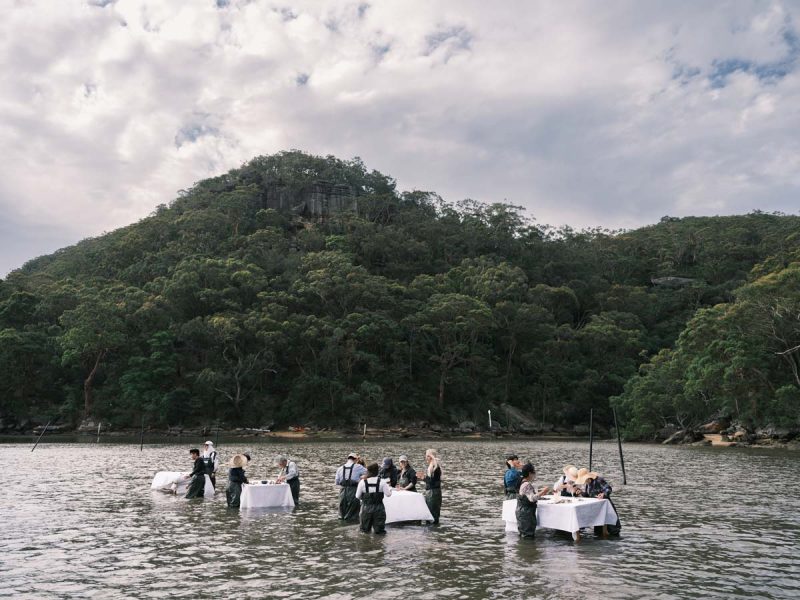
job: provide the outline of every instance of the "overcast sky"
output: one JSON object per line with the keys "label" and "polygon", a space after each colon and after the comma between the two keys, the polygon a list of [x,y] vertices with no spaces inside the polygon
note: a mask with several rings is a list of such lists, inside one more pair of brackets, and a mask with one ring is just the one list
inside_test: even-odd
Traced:
{"label": "overcast sky", "polygon": [[800,178],[800,2],[696,1],[525,2],[443,1],[320,2],[243,0],[0,0],[0,277],[34,257],[140,219],[196,181],[231,169],[255,156],[293,148],[345,158],[360,156],[368,166],[397,178],[399,188],[433,190],[452,201],[468,198],[520,204],[540,223],[631,228],[670,216],[746,213],[754,209],[797,213]]}

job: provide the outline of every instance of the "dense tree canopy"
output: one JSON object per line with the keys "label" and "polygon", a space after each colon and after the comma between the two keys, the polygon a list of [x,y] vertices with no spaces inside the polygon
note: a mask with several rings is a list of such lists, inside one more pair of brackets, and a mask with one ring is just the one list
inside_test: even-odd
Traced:
{"label": "dense tree canopy", "polygon": [[[666,424],[692,424],[720,410],[754,422],[797,422],[800,403],[800,242],[798,217],[758,213],[743,216],[673,219],[633,231],[575,230],[538,225],[517,206],[466,201],[451,205],[429,191],[398,192],[391,178],[366,168],[359,159],[348,161],[293,152],[260,157],[220,177],[202,181],[138,223],[28,262],[0,285],[0,417],[39,420],[52,416],[74,423],[89,415],[117,426],[214,424],[260,426],[267,423],[354,426],[366,418],[372,423],[447,422],[483,419],[486,409],[509,403],[547,426],[585,424],[589,409],[610,421],[610,398],[619,407],[631,434],[649,437]],[[354,208],[320,217],[271,208],[266,200],[277,190],[295,197],[320,180],[352,191]]]}

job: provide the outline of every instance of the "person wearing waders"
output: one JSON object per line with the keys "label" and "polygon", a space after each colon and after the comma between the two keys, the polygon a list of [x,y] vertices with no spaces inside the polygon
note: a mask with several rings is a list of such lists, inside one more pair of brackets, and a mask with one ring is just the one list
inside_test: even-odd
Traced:
{"label": "person wearing waders", "polygon": [[189,499],[196,498],[204,498],[205,480],[206,471],[204,462],[200,455],[199,449],[191,449],[190,452],[191,459],[193,460],[193,470],[187,476],[192,478],[186,494],[185,498]]}
{"label": "person wearing waders", "polygon": [[249,482],[245,474],[244,469],[248,461],[245,455],[241,454],[237,454],[231,460],[228,478],[229,482],[226,491],[226,500],[229,508],[239,508],[242,489],[242,484]]}
{"label": "person wearing waders", "polygon": [[206,469],[206,472],[209,476],[213,487],[215,488],[216,484],[216,473],[219,467],[219,459],[217,451],[215,450],[213,442],[209,440],[205,442],[204,449],[202,457],[204,461]]}
{"label": "person wearing waders", "polygon": [[428,449],[425,455],[425,460],[428,466],[425,471],[424,481],[426,488],[424,495],[426,503],[434,519],[433,524],[439,524],[442,499],[441,484],[441,471],[436,450]]}
{"label": "person wearing waders", "polygon": [[[596,472],[590,472],[586,469],[581,469],[577,478],[574,484],[582,489],[582,494],[575,494],[591,498],[606,499],[610,502],[612,507],[618,515],[615,505],[611,499],[612,487],[609,483]],[[607,532],[611,535],[619,535],[621,531],[621,525],[618,517],[615,525],[607,525]],[[603,536],[603,526],[594,526],[594,532],[596,536]]]}
{"label": "person wearing waders", "polygon": [[517,505],[515,513],[519,535],[524,538],[534,538],[536,527],[536,513],[538,500],[549,489],[545,487],[537,493],[534,485],[535,469],[531,463],[527,463],[521,468],[522,481],[517,498]]}
{"label": "person wearing waders", "polygon": [[521,462],[516,454],[512,453],[505,456],[507,469],[504,475],[504,489],[506,499],[516,499],[522,482],[522,478],[520,470],[522,466]]}
{"label": "person wearing waders", "polygon": [[367,477],[359,482],[355,495],[356,499],[361,500],[360,529],[363,533],[369,533],[371,528],[377,535],[385,535],[386,513],[383,502],[384,496],[391,496],[392,490],[390,486],[379,477],[379,468],[376,462],[367,466]]}
{"label": "person wearing waders", "polygon": [[409,463],[406,455],[401,455],[399,458],[400,470],[398,475],[397,488],[398,490],[402,490],[415,492],[416,490],[417,476],[415,471]]}
{"label": "person wearing waders", "polygon": [[356,497],[356,489],[360,481],[367,471],[365,467],[356,462],[358,456],[354,453],[350,453],[347,457],[346,463],[338,468],[335,477],[336,486],[340,486],[339,499],[339,518],[342,520],[350,520],[357,519],[359,515],[360,502]]}
{"label": "person wearing waders", "polygon": [[276,461],[281,470],[276,480],[277,483],[287,483],[290,487],[290,489],[295,506],[299,505],[299,492],[300,488],[299,473],[295,462],[289,460],[284,456],[278,456]]}

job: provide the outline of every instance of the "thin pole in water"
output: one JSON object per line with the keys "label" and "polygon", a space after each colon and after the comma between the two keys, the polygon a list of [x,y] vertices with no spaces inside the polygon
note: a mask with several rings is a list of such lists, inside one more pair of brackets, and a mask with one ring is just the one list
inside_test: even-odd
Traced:
{"label": "thin pole in water", "polygon": [[488,410],[488,417],[489,427],[490,433],[492,428],[492,423],[491,410]]}
{"label": "thin pole in water", "polygon": [[144,417],[142,417],[141,424],[140,445],[140,451],[143,451],[143,447],[144,427]]}
{"label": "thin pole in water", "polygon": [[98,423],[97,438],[96,443],[99,443],[100,439],[101,424],[100,422]]}
{"label": "thin pole in water", "polygon": [[590,424],[589,435],[590,439],[589,458],[589,470],[592,471],[593,447],[593,409],[590,409]]}
{"label": "thin pole in water", "polygon": [[364,423],[362,439],[362,441],[366,441],[366,433],[367,427],[366,423]]}
{"label": "thin pole in water", "polygon": [[48,429],[50,424],[52,420],[53,419],[49,420],[47,424],[36,441],[31,451],[32,452],[33,452],[44,435]]}
{"label": "thin pole in water", "polygon": [[623,484],[627,484],[626,474],[625,469],[621,439],[620,432],[617,420],[616,412],[615,408],[612,408],[614,419],[615,428],[617,433],[618,445],[620,458],[623,477]]}
{"label": "thin pole in water", "polygon": [[219,425],[217,425],[216,433],[215,438],[215,446],[218,446],[219,430]]}

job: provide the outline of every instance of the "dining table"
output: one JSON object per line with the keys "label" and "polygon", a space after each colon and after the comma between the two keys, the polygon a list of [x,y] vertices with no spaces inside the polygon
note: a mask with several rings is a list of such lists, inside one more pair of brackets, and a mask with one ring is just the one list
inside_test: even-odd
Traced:
{"label": "dining table", "polygon": [[[602,526],[604,538],[608,535],[607,526],[616,524],[618,517],[613,505],[608,499],[574,497],[552,496],[545,495],[538,500],[536,513],[537,523],[537,528],[555,529],[571,533],[573,538],[576,542],[580,541],[580,532],[582,528]],[[517,502],[516,498],[503,501],[502,517],[505,522],[507,532],[517,532],[516,506]]]}

